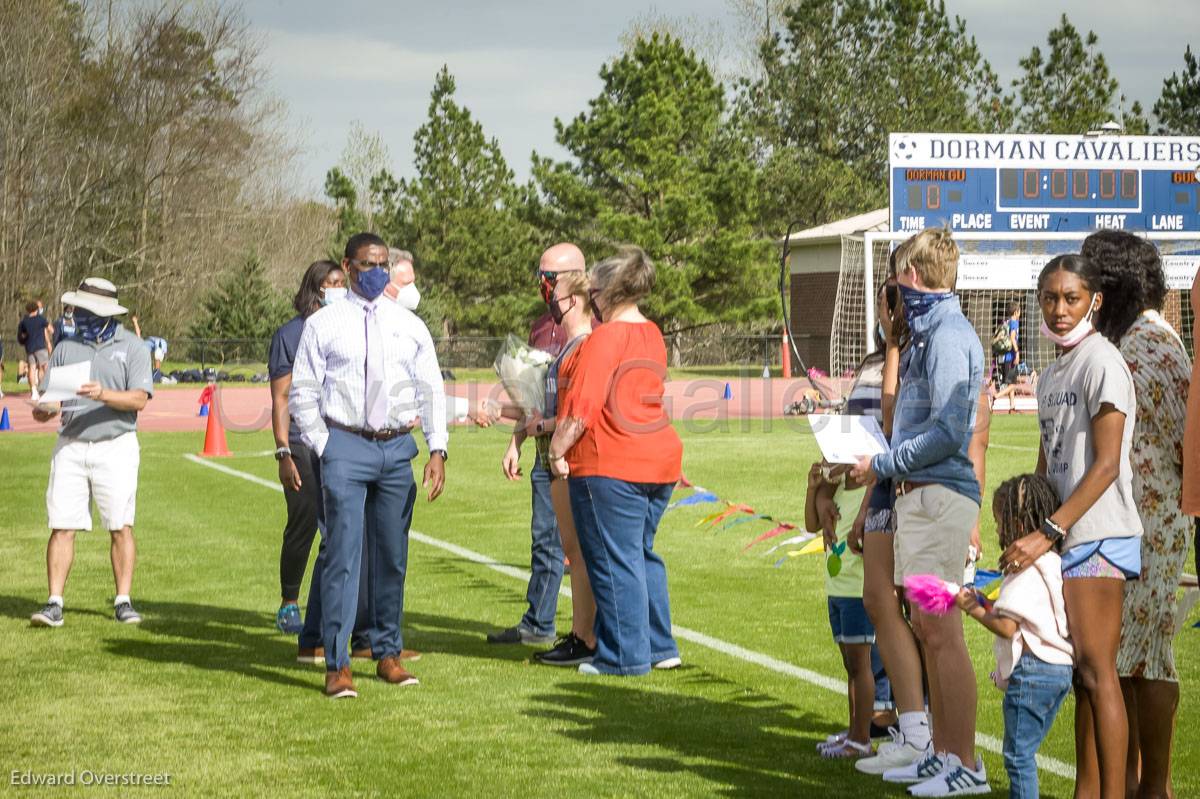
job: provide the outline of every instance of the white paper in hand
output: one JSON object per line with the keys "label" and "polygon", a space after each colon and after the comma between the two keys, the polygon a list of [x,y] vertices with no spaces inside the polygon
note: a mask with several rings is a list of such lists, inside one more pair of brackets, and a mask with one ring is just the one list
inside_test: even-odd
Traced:
{"label": "white paper in hand", "polygon": [[856,464],[861,457],[882,454],[888,450],[888,443],[876,419],[872,416],[828,415],[809,415],[808,419],[824,458],[828,462],[834,464]]}
{"label": "white paper in hand", "polygon": [[60,402],[70,401],[79,399],[77,392],[83,384],[90,380],[91,361],[84,361],[65,365],[56,366],[50,369],[47,374],[47,388],[39,397],[39,403]]}

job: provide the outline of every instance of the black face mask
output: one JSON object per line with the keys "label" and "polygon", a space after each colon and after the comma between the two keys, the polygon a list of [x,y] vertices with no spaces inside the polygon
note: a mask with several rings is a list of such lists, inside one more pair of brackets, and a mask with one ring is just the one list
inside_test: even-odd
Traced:
{"label": "black face mask", "polygon": [[556,324],[561,325],[563,321],[566,312],[575,307],[576,303],[576,299],[573,295],[570,299],[572,303],[564,310],[560,304],[561,300],[557,298],[551,298],[549,302],[549,311],[552,318]]}
{"label": "black face mask", "polygon": [[602,292],[598,289],[590,289],[589,294],[592,310],[596,320],[600,322],[605,321],[597,301]]}

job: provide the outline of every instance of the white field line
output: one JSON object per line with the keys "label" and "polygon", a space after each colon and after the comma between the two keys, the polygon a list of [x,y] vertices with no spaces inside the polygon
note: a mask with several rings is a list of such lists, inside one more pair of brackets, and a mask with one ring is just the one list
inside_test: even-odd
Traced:
{"label": "white field line", "polygon": [[[777,673],[796,678],[832,692],[845,695],[847,688],[844,680],[830,677],[685,627],[673,625],[673,633],[677,637],[728,656],[758,665]],[[410,531],[410,538],[423,544],[435,547],[515,579],[527,582],[530,576],[529,571],[498,562],[490,557],[450,542],[435,538],[416,531]],[[184,454],[185,458],[192,462],[282,493],[282,488],[279,483],[228,467],[216,461],[191,454]],[[1042,770],[1073,781],[1076,773],[1074,766],[1054,758],[1037,754],[1037,762]],[[1002,740],[977,731],[976,742],[979,747],[996,754],[1002,754]],[[559,590],[562,595],[570,597],[570,589],[564,586]]]}

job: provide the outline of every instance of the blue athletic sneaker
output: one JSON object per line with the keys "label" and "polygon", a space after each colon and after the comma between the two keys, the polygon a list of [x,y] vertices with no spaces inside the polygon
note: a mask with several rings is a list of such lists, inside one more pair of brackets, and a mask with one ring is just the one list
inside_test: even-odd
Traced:
{"label": "blue athletic sneaker", "polygon": [[289,603],[278,610],[275,624],[278,630],[286,634],[293,635],[297,635],[303,630],[303,623],[298,605],[294,603]]}

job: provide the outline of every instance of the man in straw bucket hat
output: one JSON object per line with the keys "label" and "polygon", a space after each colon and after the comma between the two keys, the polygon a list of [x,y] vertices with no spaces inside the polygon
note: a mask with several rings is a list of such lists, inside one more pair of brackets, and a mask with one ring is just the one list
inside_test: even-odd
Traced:
{"label": "man in straw bucket hat", "polygon": [[[89,499],[94,499],[101,521],[111,534],[111,556],[116,587],[115,618],[120,623],[138,623],[142,619],[132,606],[130,595],[135,560],[134,519],[140,447],[136,436],[137,415],[153,394],[150,355],[143,342],[115,319],[128,310],[119,304],[116,288],[108,280],[92,277],[62,296],[62,304],[75,307],[76,332],[54,349],[41,389],[43,400],[32,411],[36,421],[45,422],[63,413],[59,436],[52,458],[46,500],[51,532],[47,548],[49,597],[43,609],[30,617],[33,626],[56,627],[63,625],[63,593],[73,559],[75,531],[92,529]],[[87,378],[67,401],[47,401],[46,395],[55,369],[83,363],[90,364]]]}

